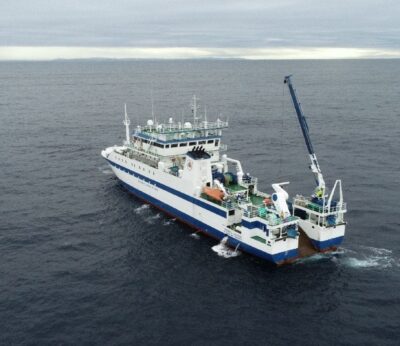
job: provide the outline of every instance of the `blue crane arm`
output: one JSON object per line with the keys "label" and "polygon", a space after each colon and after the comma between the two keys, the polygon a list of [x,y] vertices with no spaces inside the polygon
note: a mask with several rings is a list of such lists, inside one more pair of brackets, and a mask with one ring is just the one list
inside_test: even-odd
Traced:
{"label": "blue crane arm", "polygon": [[289,90],[294,106],[302,131],[306,144],[308,151],[310,155],[314,155],[315,154],[309,133],[308,125],[306,121],[306,119],[301,108],[301,106],[297,98],[297,96],[291,80],[291,75],[285,77],[284,82],[284,83],[288,85]]}
{"label": "blue crane arm", "polygon": [[301,108],[300,102],[299,102],[294,88],[291,79],[291,75],[284,77],[284,83],[288,85],[289,90],[293,103],[298,119],[306,144],[308,151],[310,155],[311,163],[311,169],[315,176],[316,182],[322,193],[325,189],[325,184],[320,167],[319,166],[316,155],[314,151],[309,132],[308,124]]}

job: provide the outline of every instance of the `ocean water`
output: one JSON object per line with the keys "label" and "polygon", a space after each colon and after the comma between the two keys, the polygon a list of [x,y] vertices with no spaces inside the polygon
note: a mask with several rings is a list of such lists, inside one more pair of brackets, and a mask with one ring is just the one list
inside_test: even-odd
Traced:
{"label": "ocean water", "polygon": [[[2,160],[0,174],[0,344],[65,345],[76,344],[247,345],[397,345],[400,337],[400,248],[399,194],[400,102],[400,60],[343,61],[79,61],[0,63],[0,151]],[[308,169],[308,156],[288,94],[283,85],[283,76],[294,73],[294,82],[305,113],[320,163],[328,184],[341,177],[348,206],[346,239],[336,253],[319,255],[279,268],[246,254],[221,252],[216,241],[199,234],[137,199],[122,188],[100,155],[102,148],[121,143],[124,136],[123,105],[126,101],[132,123],[144,122],[151,117],[151,92],[157,119],[190,117],[190,98],[195,93],[206,107],[208,119],[229,118],[230,127],[223,136],[230,156],[242,160],[245,170],[258,177],[261,190],[271,191],[270,183],[290,180],[289,193],[310,194],[314,180]]]}

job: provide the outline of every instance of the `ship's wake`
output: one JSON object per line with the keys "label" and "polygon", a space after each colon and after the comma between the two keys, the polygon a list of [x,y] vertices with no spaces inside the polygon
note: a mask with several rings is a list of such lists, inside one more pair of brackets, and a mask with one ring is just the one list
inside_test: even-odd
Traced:
{"label": "ship's wake", "polygon": [[212,247],[212,250],[218,254],[218,256],[226,258],[230,258],[239,256],[242,253],[238,250],[238,246],[234,249],[232,249],[226,245],[227,243],[228,237],[224,237],[219,244]]}
{"label": "ship's wake", "polygon": [[355,250],[344,248],[340,248],[336,251],[327,253],[319,253],[309,257],[300,259],[295,263],[302,264],[323,261],[330,261],[339,266],[358,269],[381,268],[379,269],[391,268],[399,265],[399,261],[394,256],[392,251],[387,249],[362,246],[357,251]]}
{"label": "ship's wake", "polygon": [[348,256],[338,257],[337,262],[342,265],[352,268],[391,268],[395,266],[398,266],[398,262],[394,256],[392,251],[387,249],[382,248],[366,247],[361,247],[359,252],[352,251]]}

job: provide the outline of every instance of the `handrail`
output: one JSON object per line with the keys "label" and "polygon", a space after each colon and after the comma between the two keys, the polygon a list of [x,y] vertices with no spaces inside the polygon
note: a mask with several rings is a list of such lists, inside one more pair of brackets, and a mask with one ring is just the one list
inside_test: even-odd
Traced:
{"label": "handrail", "polygon": [[207,130],[212,130],[226,128],[228,127],[228,122],[220,121],[215,122],[210,122],[197,124],[189,128],[185,128],[183,123],[179,127],[179,124],[160,124],[157,126],[162,125],[162,127],[158,128],[154,125],[150,126],[148,125],[141,127],[141,131],[153,133],[157,133],[162,134],[176,132],[192,132],[202,130],[200,131]]}
{"label": "handrail", "polygon": [[293,204],[296,208],[296,204],[301,207],[303,207],[314,211],[322,214],[323,213],[332,213],[345,212],[347,209],[347,205],[345,202],[339,203],[334,207],[327,208],[329,207],[327,205],[323,206],[320,205],[312,202],[310,198],[307,198],[302,196],[300,197],[295,197],[293,200]]}

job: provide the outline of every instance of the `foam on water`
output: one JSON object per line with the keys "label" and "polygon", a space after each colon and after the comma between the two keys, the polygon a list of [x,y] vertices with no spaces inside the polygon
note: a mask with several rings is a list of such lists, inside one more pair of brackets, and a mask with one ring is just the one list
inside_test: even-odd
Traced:
{"label": "foam on water", "polygon": [[200,234],[199,236],[198,232],[193,232],[195,233],[190,234],[190,238],[191,237],[196,240],[199,240],[200,238]]}
{"label": "foam on water", "polygon": [[145,220],[146,222],[147,223],[152,225],[156,223],[158,219],[162,218],[161,217],[161,213],[158,213],[152,216],[150,216]]}
{"label": "foam on water", "polygon": [[138,214],[139,214],[143,212],[148,209],[149,209],[150,205],[146,204],[144,204],[140,206],[136,208],[135,208],[134,212]]}
{"label": "foam on water", "polygon": [[236,249],[232,249],[226,245],[227,241],[227,237],[224,237],[219,244],[212,247],[212,250],[218,254],[218,256],[226,258],[230,258],[239,256],[242,253]]}
{"label": "foam on water", "polygon": [[98,168],[101,172],[102,173],[106,175],[110,175],[114,173],[113,172],[109,167],[98,167]]}
{"label": "foam on water", "polygon": [[339,266],[344,266],[350,268],[389,268],[397,265],[398,261],[394,257],[391,250],[380,248],[369,247],[361,246],[359,250],[357,251],[350,249],[340,248],[336,251],[325,253],[318,253],[310,257],[299,259],[295,264],[302,264],[313,263],[321,261],[330,261]]}
{"label": "foam on water", "polygon": [[170,219],[168,220],[164,220],[163,225],[164,226],[169,226],[174,223],[176,219]]}
{"label": "foam on water", "polygon": [[160,218],[161,217],[161,213],[158,213],[150,217],[151,220],[155,220]]}
{"label": "foam on water", "polygon": [[343,265],[352,268],[379,268],[383,269],[392,267],[398,263],[394,257],[391,250],[382,248],[367,247],[361,246],[359,252],[354,255],[346,257],[339,257],[337,261],[339,265]]}

